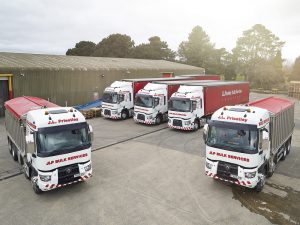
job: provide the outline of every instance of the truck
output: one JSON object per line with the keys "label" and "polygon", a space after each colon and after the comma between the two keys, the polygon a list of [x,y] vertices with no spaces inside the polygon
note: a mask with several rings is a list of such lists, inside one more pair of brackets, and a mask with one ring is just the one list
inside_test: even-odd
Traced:
{"label": "truck", "polygon": [[228,106],[222,107],[213,114],[209,123],[204,126],[203,136],[206,146],[206,153],[205,172],[207,176],[249,188],[254,188],[258,193],[262,190],[266,182],[266,178],[272,176],[280,160],[284,160],[291,150],[291,144],[294,125],[294,102],[287,99],[274,96],[251,102],[246,105]]}
{"label": "truck", "polygon": [[168,101],[171,95],[178,90],[179,86],[185,83],[216,82],[215,80],[182,80],[178,81],[172,80],[170,81],[159,81],[149,83],[142,89],[138,92],[135,99],[134,112],[134,118],[135,122],[140,123],[151,125],[156,124],[156,125],[161,123],[167,121],[168,117]]}
{"label": "truck", "polygon": [[221,107],[230,104],[243,104],[249,101],[249,82],[225,81],[218,81],[220,82],[200,83],[188,83],[180,86],[177,92],[173,93],[169,101],[168,122],[168,128],[177,129],[188,131],[197,130],[205,124],[210,117],[212,113]]}
{"label": "truck", "polygon": [[88,125],[83,115],[78,111],[71,107],[60,107],[55,104],[40,98],[29,96],[22,96],[5,102],[5,122],[7,134],[8,148],[14,160],[19,162],[22,166],[25,177],[30,180],[34,191],[37,194],[57,188],[82,181],[84,181],[92,176],[91,151],[91,145],[93,137],[93,132],[92,127]]}
{"label": "truck", "polygon": [[112,83],[109,87],[105,88],[102,98],[102,116],[106,118],[115,119],[126,119],[133,116],[134,110],[134,101],[136,94],[150,82],[157,81],[165,81],[172,80],[176,81],[185,80],[219,80],[221,76],[212,75],[214,76],[206,75],[191,75],[190,78],[187,74],[185,77],[167,78],[151,78],[129,79],[124,79],[121,81],[116,81]]}

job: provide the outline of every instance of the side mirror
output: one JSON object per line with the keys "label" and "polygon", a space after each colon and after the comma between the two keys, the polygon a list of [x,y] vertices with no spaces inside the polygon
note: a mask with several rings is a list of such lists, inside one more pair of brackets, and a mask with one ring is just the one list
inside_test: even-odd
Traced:
{"label": "side mirror", "polygon": [[34,135],[32,134],[30,134],[25,137],[26,141],[26,147],[27,153],[29,153],[34,154],[35,152],[34,137]]}
{"label": "side mirror", "polygon": [[268,141],[269,139],[269,132],[267,130],[263,130],[263,140]]}
{"label": "side mirror", "polygon": [[205,124],[203,128],[203,139],[206,144],[206,142],[207,138],[208,130],[209,129],[208,124]]}
{"label": "side mirror", "polygon": [[192,111],[195,111],[197,107],[197,102],[193,101],[192,104]]}
{"label": "side mirror", "polygon": [[93,129],[91,125],[89,125],[89,138],[92,143],[94,139],[94,136]]}
{"label": "side mirror", "polygon": [[159,99],[158,98],[154,98],[154,107],[156,107],[159,103]]}

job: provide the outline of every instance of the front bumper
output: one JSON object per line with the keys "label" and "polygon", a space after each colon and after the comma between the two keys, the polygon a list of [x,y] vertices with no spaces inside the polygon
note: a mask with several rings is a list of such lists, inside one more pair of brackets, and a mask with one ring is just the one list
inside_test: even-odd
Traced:
{"label": "front bumper", "polygon": [[153,117],[150,119],[149,118],[150,115],[144,114],[139,112],[135,112],[134,115],[133,119],[134,119],[135,122],[140,123],[146,124],[149,125],[154,125],[155,123],[155,117],[151,116]]}
{"label": "front bumper", "polygon": [[92,162],[89,162],[85,164],[78,164],[79,168],[79,173],[75,175],[74,174],[74,179],[73,179],[68,182],[62,182],[64,183],[59,182],[58,173],[58,169],[57,169],[51,173],[39,173],[39,175],[47,175],[51,175],[51,180],[49,181],[42,181],[40,178],[40,176],[38,176],[37,182],[37,186],[43,191],[47,191],[58,188],[66,186],[72,184],[84,181],[92,177],[92,167],[90,167],[90,170],[86,171],[85,168],[87,166]]}
{"label": "front bumper", "polygon": [[190,131],[194,130],[194,124],[191,122],[190,121],[188,125],[186,124],[185,123],[191,120],[188,119],[186,120],[171,118],[169,118],[168,125],[169,128],[174,129],[189,131]]}
{"label": "front bumper", "polygon": [[221,180],[227,182],[241,186],[252,188],[256,187],[256,186],[258,182],[258,178],[257,173],[255,177],[251,178],[247,178],[244,176],[244,172],[248,172],[251,170],[246,170],[240,167],[238,167],[238,175],[233,177],[227,176],[229,177],[225,177],[219,174],[218,174],[217,170],[218,166],[218,162],[213,162],[209,160],[207,160],[205,161],[210,163],[208,164],[212,164],[212,166],[211,168],[207,168],[207,166],[205,166],[205,174],[208,176],[213,178],[217,180]]}
{"label": "front bumper", "polygon": [[117,111],[116,110],[106,109],[108,108],[103,108],[101,113],[103,117],[116,120],[121,119],[121,113],[117,113]]}

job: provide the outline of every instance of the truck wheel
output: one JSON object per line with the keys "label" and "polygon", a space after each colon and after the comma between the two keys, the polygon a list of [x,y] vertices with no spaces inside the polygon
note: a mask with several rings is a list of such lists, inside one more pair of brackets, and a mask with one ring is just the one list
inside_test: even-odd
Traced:
{"label": "truck wheel", "polygon": [[15,162],[16,161],[18,160],[18,156],[16,148],[13,143],[11,144],[12,148],[12,156]]}
{"label": "truck wheel", "polygon": [[285,144],[284,148],[284,152],[283,150],[282,157],[281,156],[280,160],[283,161],[286,159],[287,151],[287,147]]}
{"label": "truck wheel", "polygon": [[161,115],[157,115],[155,120],[155,124],[159,125],[160,124],[162,123],[162,116]]}
{"label": "truck wheel", "polygon": [[7,137],[8,141],[8,146],[10,154],[12,154],[12,143],[9,137]]}
{"label": "truck wheel", "polygon": [[121,115],[121,119],[124,120],[128,118],[129,117],[128,112],[128,111],[124,109],[123,111],[122,109]]}
{"label": "truck wheel", "polygon": [[290,153],[291,147],[291,138],[287,141],[286,145],[287,155]]}
{"label": "truck wheel", "polygon": [[28,163],[24,162],[23,166],[23,170],[24,176],[27,177],[25,178],[29,180],[30,178],[30,169],[27,164]]}
{"label": "truck wheel", "polygon": [[258,183],[255,188],[255,189],[257,192],[261,192],[262,191],[266,181],[266,173],[265,171],[267,170],[264,170],[260,175],[259,173],[260,179]]}
{"label": "truck wheel", "polygon": [[41,188],[40,190],[36,183],[37,178],[38,177],[34,176],[33,172],[31,172],[31,183],[33,190],[36,194],[38,194],[42,193]]}
{"label": "truck wheel", "polygon": [[196,120],[194,122],[194,131],[197,131],[200,127],[199,122],[200,121]]}

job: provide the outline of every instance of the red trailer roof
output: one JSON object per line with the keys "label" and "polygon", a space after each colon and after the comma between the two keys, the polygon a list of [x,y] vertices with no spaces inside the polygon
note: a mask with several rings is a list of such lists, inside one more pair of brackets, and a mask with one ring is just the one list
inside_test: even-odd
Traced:
{"label": "red trailer roof", "polygon": [[26,114],[28,112],[33,109],[44,107],[50,108],[51,107],[57,107],[59,106],[55,104],[40,98],[28,96],[24,96],[22,97],[18,97],[5,102],[5,108],[10,111],[19,119],[20,119],[22,115]]}
{"label": "red trailer roof", "polygon": [[253,106],[265,109],[273,113],[274,114],[276,114],[285,109],[290,107],[295,103],[287,99],[277,97],[271,96],[273,97],[270,97],[262,99],[252,102],[249,103],[250,106]]}

